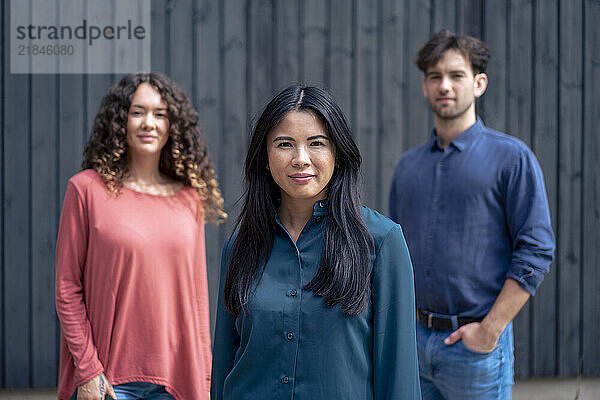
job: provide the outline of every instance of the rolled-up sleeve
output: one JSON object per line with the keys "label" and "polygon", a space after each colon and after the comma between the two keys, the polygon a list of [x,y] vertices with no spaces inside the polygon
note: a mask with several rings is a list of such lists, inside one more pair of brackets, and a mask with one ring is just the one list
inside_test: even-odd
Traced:
{"label": "rolled-up sleeve", "polygon": [[555,244],[554,234],[551,226],[549,209],[542,171],[535,157],[531,151],[524,149],[519,154],[505,180],[505,203],[508,226],[513,246],[513,253],[510,266],[505,277],[516,280],[524,290],[533,295],[541,283],[545,274],[549,271],[549,266],[553,259]]}
{"label": "rolled-up sleeve", "polygon": [[421,399],[416,346],[415,307],[413,273],[409,254],[400,225],[396,226],[390,230],[377,251],[374,268],[373,288],[374,308],[374,346],[373,355],[374,377],[374,399]]}

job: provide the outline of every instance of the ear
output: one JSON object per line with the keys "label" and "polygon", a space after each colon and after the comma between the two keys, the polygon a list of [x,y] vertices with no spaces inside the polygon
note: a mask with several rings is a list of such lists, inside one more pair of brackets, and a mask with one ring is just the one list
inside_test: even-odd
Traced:
{"label": "ear", "polygon": [[427,97],[426,82],[426,76],[423,76],[422,83],[422,89],[424,97],[428,98]]}
{"label": "ear", "polygon": [[487,88],[488,80],[487,75],[484,73],[480,73],[475,76],[474,83],[474,97],[477,98],[481,97],[485,92]]}

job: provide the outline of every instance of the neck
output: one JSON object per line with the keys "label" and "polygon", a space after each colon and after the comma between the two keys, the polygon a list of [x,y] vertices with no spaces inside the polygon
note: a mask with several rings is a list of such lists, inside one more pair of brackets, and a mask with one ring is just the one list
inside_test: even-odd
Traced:
{"label": "neck", "polygon": [[450,119],[442,118],[436,115],[435,118],[435,123],[436,133],[440,146],[445,150],[451,142],[459,135],[473,125],[476,121],[476,117],[474,108],[469,110],[459,117]]}
{"label": "neck", "polygon": [[297,240],[302,230],[313,214],[314,203],[318,200],[312,199],[293,199],[283,195],[281,201],[278,211],[279,218],[284,226],[295,242]]}
{"label": "neck", "polygon": [[163,179],[159,169],[160,154],[155,157],[136,157],[135,155],[131,155],[128,164],[128,168],[130,176],[129,179],[136,182],[146,184],[160,183]]}

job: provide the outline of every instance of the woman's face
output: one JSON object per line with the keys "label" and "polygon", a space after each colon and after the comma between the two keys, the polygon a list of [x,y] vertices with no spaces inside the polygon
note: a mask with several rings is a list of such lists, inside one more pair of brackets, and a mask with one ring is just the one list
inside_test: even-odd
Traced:
{"label": "woman's face", "polygon": [[332,177],[335,165],[335,149],[329,138],[324,124],[313,113],[305,111],[291,111],[283,119],[267,136],[267,144],[268,166],[274,180],[281,189],[282,203],[290,199],[298,200],[305,199],[314,202],[327,197],[326,187]]}
{"label": "woman's face", "polygon": [[161,154],[160,152],[168,140],[169,123],[166,103],[156,89],[147,83],[142,83],[137,88],[133,96],[130,108],[128,112],[127,129],[127,137],[128,151],[132,154],[140,156]]}

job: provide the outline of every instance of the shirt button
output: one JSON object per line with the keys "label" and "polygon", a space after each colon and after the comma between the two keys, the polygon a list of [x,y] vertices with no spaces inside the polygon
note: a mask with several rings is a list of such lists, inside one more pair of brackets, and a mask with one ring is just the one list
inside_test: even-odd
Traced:
{"label": "shirt button", "polygon": [[293,340],[294,336],[295,335],[291,332],[288,332],[287,335],[287,339],[289,340]]}
{"label": "shirt button", "polygon": [[289,382],[289,378],[288,376],[284,376],[283,378],[283,382],[284,384],[288,384]]}
{"label": "shirt button", "polygon": [[293,289],[290,291],[290,296],[295,297],[297,294],[297,290]]}
{"label": "shirt button", "polygon": [[430,276],[431,275],[431,271],[430,269],[426,269],[425,272],[426,276]]}

